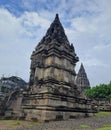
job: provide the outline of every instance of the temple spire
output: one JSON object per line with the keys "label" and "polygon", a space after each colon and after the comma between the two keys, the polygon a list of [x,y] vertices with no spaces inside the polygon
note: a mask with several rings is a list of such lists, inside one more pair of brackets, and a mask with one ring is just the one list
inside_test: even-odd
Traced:
{"label": "temple spire", "polygon": [[86,74],[83,64],[82,62],[79,70],[79,73],[77,74],[85,73]]}
{"label": "temple spire", "polygon": [[83,64],[81,62],[81,65],[79,71],[77,75],[76,81],[78,88],[81,92],[85,90],[85,89],[89,89],[90,88],[90,84],[88,79],[87,76],[87,75],[84,68]]}
{"label": "temple spire", "polygon": [[55,40],[59,43],[69,43],[69,42],[66,35],[63,27],[59,19],[59,15],[57,13],[54,20],[47,31],[45,36],[43,38],[40,43],[48,44],[49,43],[54,40]]}

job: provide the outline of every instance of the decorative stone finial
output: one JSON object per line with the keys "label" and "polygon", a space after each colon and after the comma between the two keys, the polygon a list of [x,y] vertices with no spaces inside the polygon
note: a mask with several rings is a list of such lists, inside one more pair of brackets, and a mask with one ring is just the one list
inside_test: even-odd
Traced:
{"label": "decorative stone finial", "polygon": [[60,22],[59,18],[59,14],[57,13],[55,17],[54,21],[59,22]]}
{"label": "decorative stone finial", "polygon": [[59,14],[57,13],[55,18],[58,19],[59,19]]}

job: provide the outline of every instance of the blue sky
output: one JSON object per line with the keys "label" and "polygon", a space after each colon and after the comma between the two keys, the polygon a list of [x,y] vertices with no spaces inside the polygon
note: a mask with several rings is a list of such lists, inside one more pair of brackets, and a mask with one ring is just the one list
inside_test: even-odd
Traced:
{"label": "blue sky", "polygon": [[75,50],[80,60],[77,64],[76,69],[76,73],[80,66],[81,62],[83,63],[89,79],[92,86],[102,83],[107,83],[111,81],[111,34],[111,10],[110,6],[111,4],[111,0],[50,0],[0,0],[0,60],[1,58],[0,65],[0,77],[4,75],[7,76],[15,75],[19,76],[28,81],[30,73],[30,57],[32,52],[36,46],[45,34],[50,25],[54,18],[56,13],[59,13],[59,16],[69,40],[69,42],[74,44]]}

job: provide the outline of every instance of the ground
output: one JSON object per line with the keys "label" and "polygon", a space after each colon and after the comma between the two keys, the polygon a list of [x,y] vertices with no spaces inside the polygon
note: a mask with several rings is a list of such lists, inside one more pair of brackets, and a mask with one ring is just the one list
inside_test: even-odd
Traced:
{"label": "ground", "polygon": [[30,129],[33,125],[34,126],[38,125],[38,122],[32,122],[26,121],[12,120],[0,120],[0,130],[15,130],[19,128],[28,127],[26,128],[30,127]]}
{"label": "ground", "polygon": [[43,123],[31,122],[26,121],[10,120],[0,120],[0,130],[111,130],[111,112],[102,112],[97,114],[93,117],[84,118],[72,119],[71,119],[67,121],[55,121],[47,123]]}

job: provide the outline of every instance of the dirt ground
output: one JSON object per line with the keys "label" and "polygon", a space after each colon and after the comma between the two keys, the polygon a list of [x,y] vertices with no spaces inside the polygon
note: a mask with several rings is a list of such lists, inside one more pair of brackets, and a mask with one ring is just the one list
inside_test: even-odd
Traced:
{"label": "dirt ground", "polygon": [[13,120],[0,120],[0,130],[16,130],[16,128],[18,128],[29,127],[27,128],[38,125],[38,123],[34,122],[25,121]]}
{"label": "dirt ground", "polygon": [[92,117],[85,118],[73,119],[68,120],[64,121],[54,121],[47,123],[30,122],[26,121],[12,120],[0,120],[0,130],[102,130],[104,129],[99,129],[97,128],[102,128],[106,127],[105,128],[104,130],[111,130],[111,112],[104,112],[100,113],[99,112],[96,116]]}

